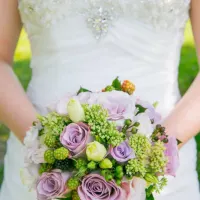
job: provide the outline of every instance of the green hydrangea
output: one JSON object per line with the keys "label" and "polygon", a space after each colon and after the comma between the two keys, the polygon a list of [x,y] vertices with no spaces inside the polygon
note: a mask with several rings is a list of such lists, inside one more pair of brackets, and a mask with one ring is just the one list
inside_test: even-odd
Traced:
{"label": "green hydrangea", "polygon": [[45,116],[38,116],[38,118],[41,123],[43,127],[42,133],[44,134],[48,133],[56,135],[60,135],[60,134],[63,130],[65,126],[71,122],[69,118],[66,116],[62,116],[55,112],[52,112],[47,115]]}
{"label": "green hydrangea", "polygon": [[151,144],[149,140],[146,136],[139,134],[136,134],[132,135],[129,139],[129,144],[133,149],[135,153],[137,158],[141,159],[145,159],[148,155],[151,150]]}
{"label": "green hydrangea", "polygon": [[54,151],[54,157],[58,160],[66,160],[64,159],[68,158],[69,154],[69,150],[63,147],[61,147],[57,149]]}
{"label": "green hydrangea", "polygon": [[67,183],[67,187],[71,190],[76,190],[80,184],[80,182],[78,178],[74,177],[73,177],[69,179],[68,179]]}
{"label": "green hydrangea", "polygon": [[85,159],[81,158],[80,158],[76,160],[75,161],[75,168],[79,170],[82,166],[83,167],[87,166],[87,163]]}
{"label": "green hydrangea", "polygon": [[53,164],[55,161],[56,160],[54,156],[54,151],[50,149],[49,149],[45,151],[44,156],[45,161],[50,164]]}
{"label": "green hydrangea", "polygon": [[141,159],[136,158],[134,159],[129,160],[126,166],[125,167],[126,171],[126,175],[130,177],[136,176],[139,177],[144,177],[147,171],[146,170],[144,161]]}
{"label": "green hydrangea", "polygon": [[105,109],[100,105],[93,105],[91,106],[87,105],[83,105],[83,106],[85,113],[85,120],[89,125],[91,128],[91,134],[95,136],[98,141],[116,146],[120,144],[124,139],[124,134],[119,132],[116,127],[116,124],[113,122],[109,122],[108,119],[108,111]]}
{"label": "green hydrangea", "polygon": [[47,147],[52,148],[56,147],[57,143],[57,139],[56,135],[50,134],[46,134],[44,138],[44,143],[45,143]]}
{"label": "green hydrangea", "polygon": [[165,152],[165,147],[163,143],[164,142],[158,141],[156,142],[155,142],[153,146],[152,145],[151,150],[149,156],[149,169],[152,173],[156,173],[158,172],[162,174],[164,174],[167,163],[167,161],[168,161],[166,156],[165,155],[164,150]]}

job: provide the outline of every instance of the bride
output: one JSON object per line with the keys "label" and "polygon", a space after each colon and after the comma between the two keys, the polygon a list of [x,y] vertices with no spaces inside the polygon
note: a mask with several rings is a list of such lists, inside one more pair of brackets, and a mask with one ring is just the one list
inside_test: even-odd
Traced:
{"label": "bride", "polygon": [[[19,175],[20,169],[23,165],[23,147],[22,142],[26,132],[36,118],[36,112],[45,113],[47,105],[57,100],[69,92],[77,91],[81,85],[92,90],[100,90],[102,86],[109,84],[112,79],[119,75],[121,79],[128,79],[134,82],[137,87],[136,95],[151,102],[159,101],[158,109],[164,116],[163,123],[166,127],[169,135],[174,135],[183,142],[180,151],[180,167],[176,178],[169,177],[169,184],[160,195],[155,195],[155,200],[190,200],[199,200],[200,196],[196,168],[196,145],[193,137],[200,129],[200,74],[184,97],[180,99],[177,80],[180,51],[183,39],[183,31],[190,14],[198,54],[200,58],[200,26],[199,17],[200,1],[196,0],[64,0],[1,0],[0,6],[0,120],[8,126],[12,131],[8,144],[7,153],[5,159],[5,167],[4,180],[0,196],[0,200],[36,200],[35,192],[28,192],[21,183]],[[31,67],[32,71],[32,78],[29,85],[27,94],[23,91],[14,74],[12,68],[13,55],[20,31],[22,27],[22,23],[28,34],[31,45],[32,55]]]}

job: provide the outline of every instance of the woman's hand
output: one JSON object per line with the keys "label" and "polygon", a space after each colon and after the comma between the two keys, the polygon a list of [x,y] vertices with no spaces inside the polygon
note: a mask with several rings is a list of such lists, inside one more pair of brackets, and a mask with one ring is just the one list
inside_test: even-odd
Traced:
{"label": "woman's hand", "polygon": [[36,112],[34,108],[28,99],[25,93],[15,75],[11,67],[13,61],[13,57],[16,46],[20,32],[22,27],[18,11],[18,0],[7,0],[3,1],[0,1],[0,121],[7,125],[15,134],[22,142],[26,132],[32,124],[36,117]]}
{"label": "woman's hand", "polygon": [[[175,135],[179,140],[183,142],[180,146],[181,146],[200,131],[200,72],[187,92],[184,96],[178,103],[172,113],[168,116],[163,125],[166,126],[167,132],[170,135]],[[200,62],[200,20],[199,22],[200,16],[200,1],[198,0],[192,0],[191,5],[191,9],[190,13],[192,26],[193,30],[193,34],[195,39],[198,58]]]}

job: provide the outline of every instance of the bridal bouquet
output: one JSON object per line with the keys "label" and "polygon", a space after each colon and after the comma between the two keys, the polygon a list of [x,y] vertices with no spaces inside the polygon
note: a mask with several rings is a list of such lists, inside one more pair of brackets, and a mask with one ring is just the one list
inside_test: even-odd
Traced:
{"label": "bridal bouquet", "polygon": [[92,92],[85,89],[81,88],[76,95],[67,96],[49,107],[49,113],[45,116],[38,116],[38,121],[34,123],[30,130],[28,131],[24,141],[25,147],[25,167],[21,172],[22,182],[30,188],[36,190],[38,200],[51,200],[55,199],[70,200],[128,200],[126,199],[138,200],[153,199],[153,192],[160,192],[167,183],[166,175],[173,175],[174,177],[179,164],[178,153],[178,141],[174,138],[167,135],[164,128],[159,124],[161,117],[159,113],[155,110],[156,105],[152,105],[137,98],[133,95],[135,88],[134,84],[127,80],[122,83],[116,78],[110,86],[108,86],[100,92]]}

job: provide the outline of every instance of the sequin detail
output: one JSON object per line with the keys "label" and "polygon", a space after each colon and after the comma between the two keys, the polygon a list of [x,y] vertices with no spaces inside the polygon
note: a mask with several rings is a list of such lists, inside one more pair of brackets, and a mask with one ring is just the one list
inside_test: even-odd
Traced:
{"label": "sequin detail", "polygon": [[185,24],[189,17],[190,0],[50,0],[46,1],[42,0],[19,0],[19,8],[21,12],[23,23],[24,21],[25,26],[36,25],[41,28],[49,27],[61,20],[63,20],[67,17],[75,17],[78,15],[82,16],[89,28],[94,34],[94,36],[98,39],[107,34],[109,30],[115,23],[120,16],[126,18],[130,21],[131,20],[135,20],[139,22],[144,23],[153,28],[164,31],[176,31],[185,26]]}

